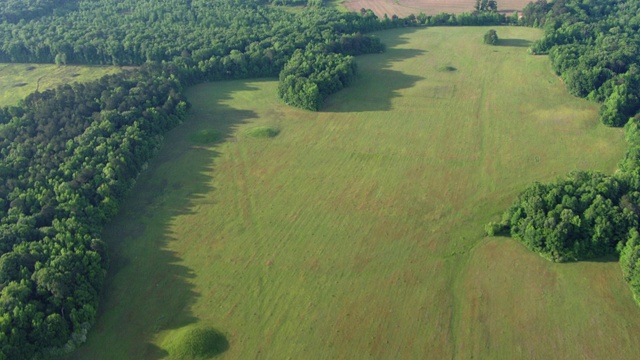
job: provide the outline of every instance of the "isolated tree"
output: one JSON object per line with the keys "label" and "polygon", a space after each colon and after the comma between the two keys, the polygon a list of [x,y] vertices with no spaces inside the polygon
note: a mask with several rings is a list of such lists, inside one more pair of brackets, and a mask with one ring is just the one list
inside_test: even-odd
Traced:
{"label": "isolated tree", "polygon": [[495,0],[476,0],[474,7],[476,11],[476,12],[480,12],[491,11],[496,12],[498,8],[497,5],[497,1]]}
{"label": "isolated tree", "polygon": [[498,38],[496,30],[492,29],[491,29],[484,35],[483,42],[484,44],[493,45],[497,45],[498,41]]}

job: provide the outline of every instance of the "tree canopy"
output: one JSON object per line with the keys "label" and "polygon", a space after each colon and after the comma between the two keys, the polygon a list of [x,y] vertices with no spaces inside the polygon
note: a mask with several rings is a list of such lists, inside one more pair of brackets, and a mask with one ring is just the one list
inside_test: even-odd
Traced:
{"label": "tree canopy", "polygon": [[640,111],[640,101],[638,97],[640,90],[640,13],[640,3],[636,1],[616,1],[598,0],[586,2],[575,0],[558,0],[549,4],[544,0],[529,4],[523,11],[523,24],[544,27],[545,35],[530,48],[533,54],[548,54],[555,72],[562,77],[569,91],[574,95],[603,103],[600,115],[601,122],[609,126],[624,126],[628,119]]}

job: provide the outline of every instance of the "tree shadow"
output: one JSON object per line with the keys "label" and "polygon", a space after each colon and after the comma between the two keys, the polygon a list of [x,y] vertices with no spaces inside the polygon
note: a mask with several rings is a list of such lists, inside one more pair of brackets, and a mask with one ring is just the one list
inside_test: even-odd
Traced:
{"label": "tree shadow", "polygon": [[619,255],[615,254],[609,254],[599,257],[585,260],[581,260],[580,262],[595,263],[604,263],[619,262]]}
{"label": "tree shadow", "polygon": [[532,41],[523,39],[506,39],[500,38],[498,41],[498,46],[515,47],[530,47],[532,43]]}
{"label": "tree shadow", "polygon": [[[216,190],[211,185],[211,170],[214,159],[220,155],[215,148],[216,143],[235,140],[234,133],[236,126],[257,117],[253,111],[234,109],[222,103],[233,95],[231,91],[212,90],[217,83],[197,85],[188,91],[192,96],[206,96],[206,105],[192,108],[185,122],[168,133],[159,152],[139,178],[121,206],[120,212],[102,234],[109,247],[110,264],[96,323],[89,333],[87,342],[69,357],[73,359],[112,359],[116,358],[159,359],[169,356],[168,351],[151,342],[160,332],[177,329],[199,322],[190,309],[200,295],[195,289],[191,281],[199,275],[185,264],[173,247],[179,239],[173,227],[176,217],[195,213],[195,201]],[[191,135],[204,130],[215,130],[220,136],[206,145],[194,143]],[[231,345],[221,332],[215,345],[219,353],[226,351]],[[243,81],[233,85],[233,91],[245,91],[256,90]]]}
{"label": "tree shadow", "polygon": [[[421,29],[414,28],[386,30],[384,42],[387,48],[384,54],[373,54],[356,57],[358,68],[358,78],[352,85],[331,96],[327,99],[321,112],[356,112],[379,111],[393,111],[392,99],[401,96],[399,90],[411,88],[420,80],[425,78],[419,76],[409,75],[397,70],[392,70],[393,64],[402,61],[425,54],[425,50],[401,48],[407,41],[401,36]],[[387,36],[393,33],[397,36]]]}

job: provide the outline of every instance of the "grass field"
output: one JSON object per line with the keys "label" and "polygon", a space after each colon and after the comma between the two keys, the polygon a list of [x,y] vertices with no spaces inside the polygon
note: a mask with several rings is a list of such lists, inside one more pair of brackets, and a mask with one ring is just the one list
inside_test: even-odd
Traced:
{"label": "grass field", "polygon": [[[276,81],[254,80],[202,84],[187,91],[193,106],[189,120],[169,134],[160,153],[141,176],[116,221],[104,232],[111,249],[112,263],[99,318],[86,343],[73,357],[81,359],[145,359],[176,358],[190,352],[230,359],[634,359],[640,351],[640,309],[633,300],[616,261],[553,265],[509,238],[483,238],[483,224],[496,219],[526,185],[536,180],[549,180],[575,169],[597,169],[611,173],[624,152],[623,131],[598,125],[596,105],[571,97],[551,70],[547,58],[527,55],[524,45],[542,35],[538,30],[512,27],[497,29],[506,46],[481,46],[486,28],[397,29],[378,34],[388,46],[387,53],[357,58],[361,76],[355,84],[330,98],[322,112],[314,113],[286,107],[275,97]],[[179,343],[194,333],[192,351]]]}
{"label": "grass field", "polygon": [[[394,14],[403,17],[407,16],[411,14],[417,15],[422,12],[428,15],[434,15],[445,12],[448,13],[455,13],[470,12],[474,11],[475,0],[345,0],[340,4],[351,11],[359,12],[361,8],[370,9],[380,17],[386,14],[390,17]],[[515,11],[520,11],[532,0],[497,0],[499,12],[511,14]]]}
{"label": "grass field", "polygon": [[43,64],[14,64],[0,63],[0,106],[15,105],[20,100],[36,90],[43,91],[64,84],[75,82],[82,82],[97,79],[107,74],[111,74],[120,71],[118,67],[78,66],[62,66]]}

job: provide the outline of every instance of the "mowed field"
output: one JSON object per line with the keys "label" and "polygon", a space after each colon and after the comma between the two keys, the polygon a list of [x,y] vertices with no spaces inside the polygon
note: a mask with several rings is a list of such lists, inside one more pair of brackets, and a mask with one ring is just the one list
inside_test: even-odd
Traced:
{"label": "mowed field", "polygon": [[75,82],[84,82],[97,79],[107,74],[112,74],[121,71],[118,67],[108,66],[62,66],[47,64],[14,64],[0,63],[0,106],[14,105],[31,93],[37,91],[43,91],[64,84]]}
{"label": "mowed field", "polygon": [[[413,14],[417,15],[421,12],[428,15],[434,15],[445,12],[448,13],[455,13],[470,12],[474,11],[475,0],[345,0],[341,4],[351,11],[359,12],[363,8],[372,10],[377,15],[381,17],[387,14],[390,18],[393,14],[403,17]],[[498,11],[510,14],[516,11],[520,11],[532,0],[498,0]]]}
{"label": "mowed field", "polygon": [[[388,47],[387,53],[358,57],[360,77],[354,85],[331,97],[322,112],[314,113],[286,107],[276,98],[276,80],[250,80],[202,84],[187,90],[193,107],[187,121],[167,135],[163,148],[139,179],[116,220],[103,233],[111,249],[111,269],[98,320],[85,344],[73,357],[80,359],[145,359],[180,358],[171,352],[177,340],[194,328],[216,329],[225,336],[216,345],[220,359],[635,359],[640,350],[640,314],[616,262],[550,263],[508,238],[484,238],[484,223],[496,219],[522,189],[535,180],[548,181],[577,168],[613,172],[624,151],[623,131],[599,125],[596,105],[570,96],[550,68],[547,57],[529,56],[524,45],[542,35],[537,29],[510,27],[496,29],[505,46],[485,46],[480,43],[487,27],[401,29],[378,33]],[[273,138],[251,137],[259,126],[281,131]]]}

